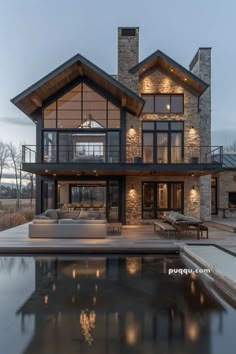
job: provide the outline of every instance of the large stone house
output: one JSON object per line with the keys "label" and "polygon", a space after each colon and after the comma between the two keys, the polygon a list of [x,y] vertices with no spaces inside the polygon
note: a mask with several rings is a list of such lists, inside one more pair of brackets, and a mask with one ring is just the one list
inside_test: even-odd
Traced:
{"label": "large stone house", "polygon": [[118,72],[116,76],[108,74],[87,59],[78,54],[14,98],[12,102],[36,123],[36,146],[23,146],[23,170],[36,173],[36,183],[37,195],[36,202],[37,214],[48,208],[76,209],[78,212],[98,210],[110,221],[119,221],[125,224],[148,223],[160,216],[165,211],[174,210],[206,220],[211,218],[211,175],[222,170],[222,147],[211,147],[211,48],[199,48],[187,69],[159,50],[140,62],[139,57],[139,28],[118,28]]}

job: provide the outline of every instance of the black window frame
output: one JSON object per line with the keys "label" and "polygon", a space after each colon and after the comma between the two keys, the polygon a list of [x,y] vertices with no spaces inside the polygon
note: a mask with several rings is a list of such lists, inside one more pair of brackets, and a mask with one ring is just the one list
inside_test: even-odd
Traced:
{"label": "black window frame", "polygon": [[[108,163],[108,136],[109,132],[117,132],[119,135],[119,155],[118,153],[119,159],[119,164],[122,160],[122,148],[121,150],[122,142],[122,136],[121,129],[116,129],[112,128],[106,129],[95,128],[87,129],[78,129],[66,128],[62,129],[54,128],[53,129],[45,128],[46,129],[42,129],[41,144],[42,149],[41,150],[41,160],[42,162],[43,160],[45,164],[44,157],[45,152],[44,135],[46,133],[55,132],[56,134],[56,159],[55,163],[60,163],[59,152],[60,143],[59,142],[59,135],[65,133],[74,133],[88,136],[88,134],[92,136],[94,134],[104,134],[105,136],[106,156],[105,154],[106,159],[104,163]],[[50,161],[49,163],[54,163]]]}
{"label": "black window frame", "polygon": [[[184,121],[168,120],[169,121],[163,120],[143,120],[142,123],[142,157],[143,159],[143,154],[144,142],[143,137],[144,133],[153,133],[153,163],[158,163],[157,158],[157,133],[167,133],[168,135],[168,141],[167,145],[168,149],[168,159],[167,163],[175,163],[171,161],[171,134],[173,133],[177,133],[181,132],[182,136],[181,141],[181,145],[182,149],[181,154],[182,160],[184,160]],[[157,125],[159,123],[167,123],[168,125],[168,130],[158,130]],[[172,123],[182,123],[182,130],[174,129],[172,131],[171,124]],[[150,122],[154,123],[154,128],[152,129],[143,128],[144,123],[148,123],[146,122]]]}
{"label": "black window frame", "polygon": [[[144,208],[143,204],[144,200],[143,189],[144,184],[152,184],[154,187],[154,215],[154,219],[157,219],[159,216],[158,214],[162,212],[174,211],[183,213],[184,215],[184,182],[182,181],[143,181],[142,184],[142,196],[141,200],[142,204],[142,219],[153,219],[153,218],[149,217],[144,217]],[[181,201],[182,208],[174,208],[176,209],[171,208],[171,185],[173,184],[181,184],[182,188],[182,192]],[[167,184],[168,188],[167,193],[168,193],[167,198],[167,208],[158,208],[157,193],[157,185],[159,184]]]}
{"label": "black window frame", "polygon": [[[153,111],[146,111],[142,113],[145,114],[165,114],[169,115],[170,114],[179,115],[183,115],[184,113],[184,93],[178,93],[174,94],[170,93],[157,93],[153,94],[149,93],[144,93],[140,95],[142,96],[142,97],[145,101],[145,96],[149,96],[149,97],[153,96]],[[155,100],[156,102],[155,97],[157,96],[170,96],[170,110],[166,112],[162,112],[156,111],[156,107]],[[182,111],[180,112],[172,112],[171,106],[171,100],[173,96],[182,96]]]}
{"label": "black window frame", "polygon": [[[58,125],[58,100],[59,100],[65,95],[75,88],[76,86],[81,85],[80,97],[81,105],[80,111],[81,117],[81,124],[82,124],[87,120],[85,119],[84,121],[84,115],[83,100],[84,90],[83,85],[89,86],[88,87],[106,100],[106,111],[105,109],[106,115],[105,119],[106,123],[106,126],[102,128],[96,128],[101,130],[106,129],[112,129],[117,130],[121,129],[122,123],[121,125],[122,119],[122,108],[118,103],[106,96],[106,94],[104,90],[103,89],[99,89],[93,85],[89,82],[85,81],[78,81],[53,99],[46,102],[45,103],[42,108],[42,125],[43,129],[51,130],[56,129],[62,129],[62,130],[66,129],[70,130],[71,129],[90,130],[87,128],[60,128]],[[55,109],[56,113],[55,122],[55,126],[54,128],[46,127],[44,125],[44,113],[45,109],[51,105],[53,104],[57,105]],[[119,128],[112,128],[108,126],[109,118],[109,111],[113,111],[109,109],[109,103],[110,103],[116,107],[119,111]],[[113,120],[115,119],[110,119]]]}

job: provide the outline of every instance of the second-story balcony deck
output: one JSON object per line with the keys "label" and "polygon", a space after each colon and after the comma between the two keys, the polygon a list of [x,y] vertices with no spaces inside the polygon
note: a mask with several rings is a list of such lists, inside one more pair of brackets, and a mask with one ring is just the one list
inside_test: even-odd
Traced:
{"label": "second-story balcony deck", "polygon": [[223,150],[222,146],[147,146],[143,146],[135,144],[127,144],[126,146],[110,145],[108,146],[102,143],[83,143],[73,145],[46,145],[42,146],[36,145],[23,145],[23,169],[37,174],[44,174],[44,172],[53,172],[68,175],[72,171],[82,171],[86,174],[96,170],[103,174],[113,173],[120,174],[134,174],[140,171],[143,174],[152,172],[170,174],[188,174],[197,170],[199,174],[205,174],[222,169]]}

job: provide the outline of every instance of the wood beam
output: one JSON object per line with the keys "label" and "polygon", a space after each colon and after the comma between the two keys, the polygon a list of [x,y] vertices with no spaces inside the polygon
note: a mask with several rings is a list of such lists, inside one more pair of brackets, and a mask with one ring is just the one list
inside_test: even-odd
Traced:
{"label": "wood beam", "polygon": [[35,107],[42,107],[42,100],[38,95],[34,94],[30,99],[34,104],[35,105],[37,106]]}

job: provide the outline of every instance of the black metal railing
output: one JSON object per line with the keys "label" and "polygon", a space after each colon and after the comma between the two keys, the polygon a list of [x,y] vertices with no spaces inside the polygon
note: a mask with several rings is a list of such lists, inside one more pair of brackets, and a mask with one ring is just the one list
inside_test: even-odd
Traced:
{"label": "black metal railing", "polygon": [[32,145],[23,145],[23,163],[75,163],[79,164],[92,163],[104,163],[115,164],[119,163],[152,164],[222,164],[223,160],[223,146],[149,146],[147,145],[143,146],[135,144],[128,144],[122,147],[117,145],[109,145],[93,143],[83,143],[76,145],[46,145],[42,146]]}

